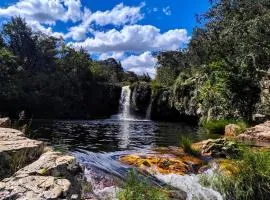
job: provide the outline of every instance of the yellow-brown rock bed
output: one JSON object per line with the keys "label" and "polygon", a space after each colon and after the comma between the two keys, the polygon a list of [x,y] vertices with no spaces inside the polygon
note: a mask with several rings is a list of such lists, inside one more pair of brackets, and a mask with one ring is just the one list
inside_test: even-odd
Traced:
{"label": "yellow-brown rock bed", "polygon": [[197,168],[202,165],[202,161],[201,160],[191,156],[186,155],[182,157],[176,157],[171,155],[153,154],[142,155],[130,154],[132,155],[127,155],[120,157],[120,161],[128,165],[134,166],[141,170],[146,171],[149,173],[153,174],[157,173],[166,174],[171,174],[171,173],[180,175],[184,175],[194,171],[195,166]]}

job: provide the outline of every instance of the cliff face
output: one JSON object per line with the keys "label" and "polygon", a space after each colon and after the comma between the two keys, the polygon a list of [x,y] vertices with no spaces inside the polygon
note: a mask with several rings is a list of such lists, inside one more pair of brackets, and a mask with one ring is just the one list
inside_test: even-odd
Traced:
{"label": "cliff face", "polygon": [[257,105],[256,114],[254,114],[253,119],[254,120],[260,122],[262,122],[268,119],[269,121],[270,119],[270,71],[269,74],[264,76],[261,81],[260,83],[261,89],[260,100]]}
{"label": "cliff face", "polygon": [[137,82],[133,84],[132,84],[130,88],[131,88],[131,106],[133,110],[134,111],[139,114],[145,114],[148,107],[150,103],[151,99],[151,87],[149,83],[143,82]]}
{"label": "cliff face", "polygon": [[93,84],[85,86],[84,90],[76,92],[82,95],[73,96],[70,94],[66,94],[64,90],[60,92],[63,94],[57,97],[48,95],[49,93],[44,95],[40,94],[37,95],[30,91],[28,95],[22,98],[6,99],[4,97],[0,97],[0,110],[4,115],[13,117],[14,118],[18,117],[18,113],[23,110],[24,110],[35,118],[51,118],[74,119],[83,119],[104,118],[109,116],[118,112],[119,99],[121,94],[121,87],[114,85],[97,83],[93,83]]}

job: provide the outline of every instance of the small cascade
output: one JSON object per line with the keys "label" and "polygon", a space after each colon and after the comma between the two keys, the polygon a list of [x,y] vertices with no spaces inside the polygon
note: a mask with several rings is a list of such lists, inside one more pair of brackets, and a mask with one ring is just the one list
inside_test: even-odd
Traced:
{"label": "small cascade", "polygon": [[146,111],[146,119],[150,120],[151,118],[152,102],[152,100],[151,100]]}
{"label": "small cascade", "polygon": [[122,87],[121,97],[120,100],[119,105],[120,103],[120,108],[119,115],[118,115],[120,119],[133,119],[133,118],[130,113],[130,99],[131,91],[129,86],[126,86]]}

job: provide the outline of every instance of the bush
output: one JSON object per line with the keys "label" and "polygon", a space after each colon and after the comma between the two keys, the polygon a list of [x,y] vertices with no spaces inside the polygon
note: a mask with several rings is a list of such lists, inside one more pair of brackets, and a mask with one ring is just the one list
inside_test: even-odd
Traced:
{"label": "bush", "polygon": [[121,200],[165,200],[169,199],[167,193],[164,189],[160,188],[150,185],[147,181],[147,179],[141,179],[135,171],[131,171],[128,176],[127,180],[122,190],[119,191],[118,195],[118,199]]}
{"label": "bush", "polygon": [[225,126],[229,124],[236,124],[241,128],[240,131],[240,132],[244,132],[248,126],[248,124],[246,122],[242,121],[230,120],[226,119],[223,119],[219,120],[212,120],[202,123],[203,127],[207,129],[207,131],[211,134],[224,134],[225,130]]}
{"label": "bush", "polygon": [[219,191],[223,195],[224,199],[242,200],[253,199],[269,199],[270,189],[270,152],[268,151],[254,152],[250,150],[245,150],[243,154],[240,159],[236,163],[239,170],[232,176],[227,176],[217,171],[212,175],[202,175],[200,180],[202,185],[213,188],[215,190]]}

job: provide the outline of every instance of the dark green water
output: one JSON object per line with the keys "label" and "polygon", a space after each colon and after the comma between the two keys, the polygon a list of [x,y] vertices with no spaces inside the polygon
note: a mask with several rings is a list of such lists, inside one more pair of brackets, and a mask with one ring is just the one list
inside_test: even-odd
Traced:
{"label": "dark green water", "polygon": [[211,137],[217,137],[214,135],[210,135],[198,129],[198,127],[189,125],[184,123],[167,123],[155,122],[148,120],[119,120],[108,119],[104,120],[84,121],[33,121],[32,130],[33,137],[39,139],[47,141],[53,145],[65,145],[71,152],[76,151],[86,151],[107,153],[111,152],[120,151],[140,149],[146,149],[157,146],[178,146],[182,137],[188,137],[193,141],[197,141]]}

